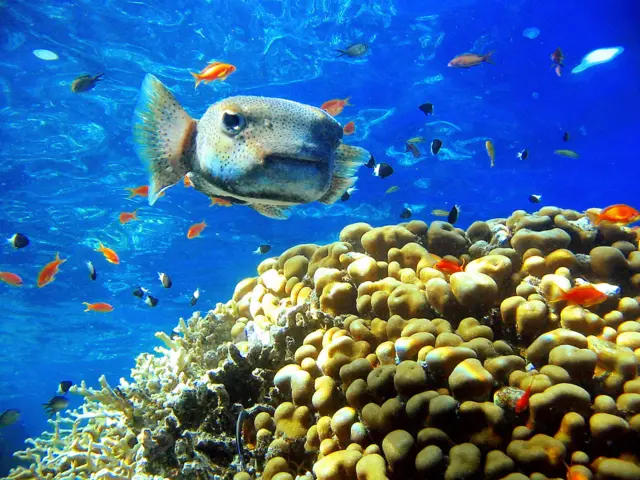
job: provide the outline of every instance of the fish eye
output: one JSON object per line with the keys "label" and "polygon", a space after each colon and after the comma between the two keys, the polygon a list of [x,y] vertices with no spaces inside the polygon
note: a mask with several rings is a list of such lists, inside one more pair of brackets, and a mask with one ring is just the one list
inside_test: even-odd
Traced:
{"label": "fish eye", "polygon": [[222,115],[222,124],[227,133],[236,134],[243,130],[246,124],[245,120],[243,116],[235,112],[229,111],[224,111]]}

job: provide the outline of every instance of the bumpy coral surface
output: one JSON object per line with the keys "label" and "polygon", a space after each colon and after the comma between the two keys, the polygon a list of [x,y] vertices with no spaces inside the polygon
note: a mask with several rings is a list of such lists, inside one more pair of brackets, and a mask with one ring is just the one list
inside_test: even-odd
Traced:
{"label": "bumpy coral surface", "polygon": [[[130,383],[122,379],[115,389],[102,377],[100,391],[82,385],[74,390],[87,399],[80,409],[52,420],[54,431],[30,441],[30,448],[15,454],[33,466],[14,470],[9,478],[266,479],[447,479],[640,478],[640,304],[640,255],[634,230],[610,224],[592,225],[583,213],[546,206],[534,215],[518,210],[508,218],[473,223],[466,232],[441,221],[428,225],[420,221],[376,228],[362,222],[343,228],[339,241],[326,246],[300,245],[259,264],[257,276],[238,283],[233,298],[205,316],[195,315],[187,322],[181,320],[173,335],[156,334],[165,346],[138,357]],[[590,283],[607,297],[589,307],[562,299],[561,292]],[[461,265],[460,272],[443,272],[434,254]],[[236,426],[243,442],[236,446]]]}

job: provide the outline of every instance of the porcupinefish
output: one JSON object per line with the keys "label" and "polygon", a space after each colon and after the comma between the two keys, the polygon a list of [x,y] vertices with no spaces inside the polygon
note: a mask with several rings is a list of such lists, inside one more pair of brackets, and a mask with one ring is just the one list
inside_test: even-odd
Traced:
{"label": "porcupinefish", "polygon": [[353,186],[357,179],[354,175],[357,169],[370,160],[372,154],[361,148],[342,144],[343,129],[332,116],[318,108],[284,99],[250,96],[229,97],[210,106],[200,120],[193,120],[163,84],[151,74],[147,74],[142,85],[140,97],[135,110],[133,129],[136,153],[150,171],[149,204],[153,205],[162,192],[175,184],[187,174],[195,189],[210,197],[224,198],[235,204],[243,204],[270,218],[285,219],[290,215],[288,207],[318,201],[329,205],[338,201],[347,189]]}

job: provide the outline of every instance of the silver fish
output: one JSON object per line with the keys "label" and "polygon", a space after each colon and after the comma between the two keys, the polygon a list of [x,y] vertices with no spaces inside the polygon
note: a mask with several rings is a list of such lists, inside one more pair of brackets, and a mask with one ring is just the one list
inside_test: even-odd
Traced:
{"label": "silver fish", "polygon": [[192,119],[163,84],[149,73],[143,83],[139,100],[134,113],[134,135],[136,153],[150,171],[149,203],[153,205],[162,191],[175,184],[187,174],[195,189],[211,197],[224,197],[233,203],[246,205],[270,218],[285,219],[290,215],[287,207],[317,201],[327,204],[335,203],[358,180],[354,175],[359,167],[369,161],[371,154],[362,148],[344,145],[342,141],[343,132],[339,122],[319,108],[283,99],[248,96],[230,97],[211,105],[200,120]]}
{"label": "silver fish", "polygon": [[345,55],[352,58],[359,57],[365,55],[369,49],[368,45],[361,43],[350,45],[350,46],[343,50],[338,49],[337,51],[341,53],[337,56],[340,57]]}

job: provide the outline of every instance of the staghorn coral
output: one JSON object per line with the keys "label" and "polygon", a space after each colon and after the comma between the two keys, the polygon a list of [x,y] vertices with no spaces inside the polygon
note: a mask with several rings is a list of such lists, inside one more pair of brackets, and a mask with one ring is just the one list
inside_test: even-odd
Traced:
{"label": "staghorn coral", "polygon": [[[9,478],[211,478],[318,479],[521,478],[566,477],[568,468],[589,478],[624,478],[640,469],[636,446],[640,440],[640,304],[640,259],[629,228],[605,224],[594,227],[582,213],[546,206],[534,215],[519,210],[508,218],[475,223],[465,232],[443,222],[418,222],[374,228],[362,223],[346,227],[332,245],[299,245],[258,265],[258,276],[240,281],[231,300],[203,317],[196,313],[187,323],[181,319],[174,335],[156,334],[165,345],[138,357],[130,382],[123,379],[114,389],[101,377],[99,391],[82,385],[73,391],[86,397],[83,407],[51,421],[54,430],[30,441],[30,447],[16,455],[33,466],[14,470]],[[558,302],[553,292],[591,281],[607,295],[606,301],[587,307]],[[437,270],[430,252],[466,263],[466,271],[449,275]],[[235,446],[235,421],[243,410],[242,449],[242,463]],[[525,390],[530,390],[530,401],[516,408]]]}

